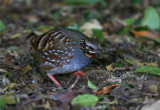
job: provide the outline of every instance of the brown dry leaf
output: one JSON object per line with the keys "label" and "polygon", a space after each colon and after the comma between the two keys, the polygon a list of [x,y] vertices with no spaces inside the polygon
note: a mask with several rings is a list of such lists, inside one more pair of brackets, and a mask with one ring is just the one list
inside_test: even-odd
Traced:
{"label": "brown dry leaf", "polygon": [[19,33],[17,33],[11,36],[10,38],[13,39],[23,36],[21,35],[25,33],[25,34],[27,33],[31,33],[31,30],[27,29]]}
{"label": "brown dry leaf", "polygon": [[24,75],[28,73],[28,72],[32,70],[32,68],[29,63],[27,66],[22,69],[22,75]]}
{"label": "brown dry leaf", "polygon": [[78,95],[76,92],[70,91],[64,91],[62,92],[56,92],[53,94],[46,96],[50,99],[57,100],[63,102],[67,102],[71,101],[74,97]]}
{"label": "brown dry leaf", "polygon": [[35,84],[39,82],[42,83],[43,83],[43,79],[44,80],[42,76],[41,78],[41,76],[37,74],[34,74],[30,77],[33,79],[32,82],[33,83]]}
{"label": "brown dry leaf", "polygon": [[130,64],[135,65],[139,67],[146,66],[158,66],[158,61],[152,62],[147,63],[149,62],[142,62],[138,59],[132,58],[125,58],[125,61]]}
{"label": "brown dry leaf", "polygon": [[7,75],[11,75],[13,74],[7,71],[8,70],[2,69],[0,67],[0,72],[5,73]]}
{"label": "brown dry leaf", "polygon": [[49,101],[46,102],[46,103],[42,105],[45,109],[51,110],[51,107]]}
{"label": "brown dry leaf", "polygon": [[154,66],[158,67],[158,61],[154,61],[156,62],[144,63],[144,64],[148,66]]}
{"label": "brown dry leaf", "polygon": [[5,96],[6,98],[6,102],[9,106],[10,105],[16,104],[16,100],[14,96]]}
{"label": "brown dry leaf", "polygon": [[20,57],[18,53],[16,51],[8,50],[8,52],[7,52],[10,56],[14,56],[15,58],[19,58]]}
{"label": "brown dry leaf", "polygon": [[30,84],[28,85],[32,88],[40,87],[41,84]]}
{"label": "brown dry leaf", "polygon": [[95,19],[90,20],[92,21],[87,22],[80,27],[80,29],[84,30],[84,32],[82,32],[88,36],[92,36],[93,34],[92,29],[97,29],[102,30],[103,28],[99,21]]}
{"label": "brown dry leaf", "polygon": [[132,29],[131,31],[135,36],[135,37],[139,38],[137,37],[141,37],[145,36],[149,38],[156,39],[156,38],[160,38],[160,36],[155,33],[152,31],[136,31]]}
{"label": "brown dry leaf", "polygon": [[136,68],[133,66],[126,66],[128,67],[122,66],[124,67],[120,66],[122,67],[116,67],[115,66],[114,71],[125,71],[134,70]]}
{"label": "brown dry leaf", "polygon": [[113,69],[113,63],[109,64],[111,65],[106,66],[106,68],[108,71],[112,71]]}
{"label": "brown dry leaf", "polygon": [[34,23],[37,23],[39,20],[40,19],[38,15],[34,15],[26,16],[24,14],[23,18],[30,21]]}
{"label": "brown dry leaf", "polygon": [[17,84],[15,83],[10,83],[12,84],[8,85],[8,89],[10,90]]}
{"label": "brown dry leaf", "polygon": [[132,98],[133,101],[138,102],[142,102],[142,98]]}
{"label": "brown dry leaf", "polygon": [[50,28],[43,28],[45,29],[41,29],[40,32],[40,33],[44,33],[50,30]]}
{"label": "brown dry leaf", "polygon": [[117,36],[119,35],[113,34],[111,35],[104,35],[104,38],[112,44],[116,44],[123,43],[125,42],[120,38],[122,37]]}
{"label": "brown dry leaf", "polygon": [[144,66],[144,63],[141,63],[139,59],[131,58],[125,58],[125,61],[130,64],[135,65],[139,67]]}
{"label": "brown dry leaf", "polygon": [[9,38],[14,39],[21,36],[21,33],[17,33],[13,35]]}
{"label": "brown dry leaf", "polygon": [[0,87],[0,93],[4,93],[8,88],[8,86],[2,89]]}
{"label": "brown dry leaf", "polygon": [[0,89],[0,92],[3,93],[7,90],[11,90],[16,84],[17,83],[12,83],[10,84],[4,88],[2,89]]}
{"label": "brown dry leaf", "polygon": [[153,93],[158,94],[158,90],[156,85],[152,85],[150,86],[149,87],[149,88]]}
{"label": "brown dry leaf", "polygon": [[113,85],[106,87],[105,87],[99,91],[93,93],[98,94],[104,94],[110,92],[110,91],[113,87],[120,86],[120,84],[113,84]]}

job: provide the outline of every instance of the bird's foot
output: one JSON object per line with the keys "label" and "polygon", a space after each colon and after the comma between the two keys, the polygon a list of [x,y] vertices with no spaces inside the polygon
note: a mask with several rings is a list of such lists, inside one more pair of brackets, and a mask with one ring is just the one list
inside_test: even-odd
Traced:
{"label": "bird's foot", "polygon": [[75,87],[75,86],[78,82],[80,78],[80,76],[78,75],[75,81],[67,90],[70,90]]}
{"label": "bird's foot", "polygon": [[83,77],[87,75],[83,72],[81,71],[77,71],[73,73],[75,74],[73,75],[78,76],[82,76]]}
{"label": "bird's foot", "polygon": [[63,86],[52,76],[53,75],[48,74],[47,74],[50,79],[59,87]]}

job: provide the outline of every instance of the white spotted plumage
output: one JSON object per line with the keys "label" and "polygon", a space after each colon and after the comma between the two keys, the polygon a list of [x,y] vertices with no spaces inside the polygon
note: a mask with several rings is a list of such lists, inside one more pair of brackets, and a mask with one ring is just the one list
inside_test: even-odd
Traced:
{"label": "white spotted plumage", "polygon": [[58,30],[53,30],[49,31],[37,38],[34,38],[31,43],[32,47],[36,50],[39,50],[37,51],[41,56],[43,60],[42,68],[49,67],[46,71],[51,74],[60,74],[67,73],[71,72],[76,71],[89,64],[90,62],[91,64],[92,59],[86,56],[82,51],[80,45],[80,40],[88,38],[85,35],[77,31],[69,29],[56,29]]}

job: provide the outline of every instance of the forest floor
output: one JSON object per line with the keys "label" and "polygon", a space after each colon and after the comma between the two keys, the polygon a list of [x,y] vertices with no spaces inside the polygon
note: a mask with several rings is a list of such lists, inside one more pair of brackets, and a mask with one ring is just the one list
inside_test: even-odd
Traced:
{"label": "forest floor", "polygon": [[[142,73],[138,72],[134,72],[138,67],[149,66],[160,67],[160,40],[156,42],[155,37],[159,38],[160,33],[159,33],[137,24],[142,20],[145,9],[149,5],[133,4],[130,1],[120,2],[118,0],[103,2],[84,5],[66,3],[62,1],[61,2],[49,0],[43,1],[41,0],[37,1],[22,1],[10,3],[6,1],[1,3],[0,12],[0,26],[1,24],[0,33],[0,110],[6,109],[7,110],[32,110],[30,109],[41,110],[45,109],[48,110],[105,110],[105,109],[112,110],[157,110],[160,105],[160,94],[160,79],[159,75],[149,74],[150,72],[145,71]],[[58,88],[46,75],[39,72],[36,67],[29,65],[22,64],[22,60],[30,48],[30,39],[32,38],[31,33],[39,35],[49,30],[58,27],[65,27],[80,30],[85,34],[89,36],[96,37],[100,40],[102,49],[101,50],[101,56],[94,59],[92,64],[80,70],[87,74],[85,77],[80,77],[79,81],[72,89],[68,90],[69,87],[75,82],[76,78],[72,73],[53,76],[62,84],[62,88]],[[73,100],[77,95],[89,94],[98,97],[98,102],[93,106],[86,106],[82,104],[73,105]],[[141,37],[136,30],[140,30],[143,29],[147,32],[153,35],[148,37]],[[160,13],[160,8],[156,11]]]}

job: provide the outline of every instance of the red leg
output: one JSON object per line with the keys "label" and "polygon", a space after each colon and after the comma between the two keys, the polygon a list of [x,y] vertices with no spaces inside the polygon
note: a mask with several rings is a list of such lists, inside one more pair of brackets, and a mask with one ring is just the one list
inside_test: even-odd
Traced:
{"label": "red leg", "polygon": [[77,72],[73,72],[75,76],[86,76],[86,74],[84,72],[80,71],[75,71]]}
{"label": "red leg", "polygon": [[52,76],[53,75],[48,74],[47,74],[50,79],[59,87],[63,86]]}

